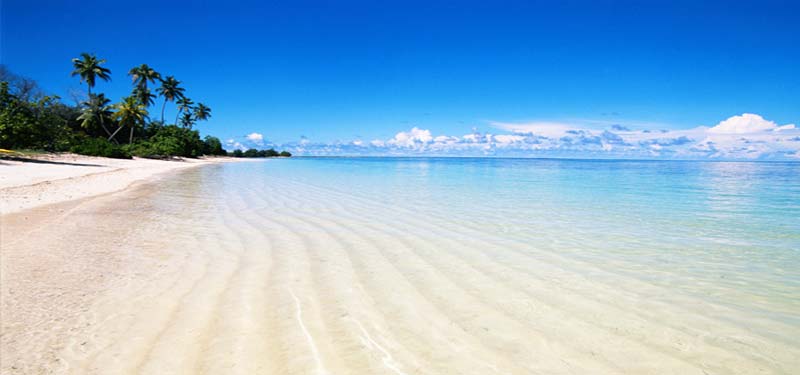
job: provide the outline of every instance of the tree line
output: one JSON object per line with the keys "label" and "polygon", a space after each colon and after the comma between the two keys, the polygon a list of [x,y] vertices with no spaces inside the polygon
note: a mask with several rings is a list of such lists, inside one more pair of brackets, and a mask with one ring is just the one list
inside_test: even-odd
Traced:
{"label": "tree line", "polygon": [[[200,121],[207,121],[211,116],[211,108],[202,102],[195,102],[187,96],[181,81],[170,75],[164,76],[145,63],[132,68],[128,72],[132,82],[131,94],[114,103],[103,93],[93,92],[98,81],[111,81],[111,71],[105,65],[107,61],[87,52],[72,60],[73,69],[71,75],[79,78],[80,82],[87,84],[86,97],[73,106],[63,104],[58,96],[44,94],[35,81],[16,75],[0,64],[0,149],[30,149],[57,152],[68,151],[86,155],[127,158],[132,156],[151,157],[197,157],[203,155],[227,155],[220,140],[212,135],[201,139],[198,131],[192,128]],[[177,111],[174,122],[166,123],[165,112],[168,103],[175,103]],[[160,98],[160,119],[151,119],[151,108],[156,110],[156,101]]]}

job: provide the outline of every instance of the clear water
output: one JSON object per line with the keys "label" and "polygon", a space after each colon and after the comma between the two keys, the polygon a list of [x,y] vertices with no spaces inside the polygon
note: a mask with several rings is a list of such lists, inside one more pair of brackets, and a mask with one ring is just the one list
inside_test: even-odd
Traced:
{"label": "clear water", "polygon": [[490,242],[497,241],[499,252],[507,240],[531,252],[544,252],[604,268],[608,272],[635,278],[738,308],[754,310],[800,325],[800,163],[647,161],[608,161],[466,158],[297,158],[289,160],[224,165],[225,184],[245,183],[270,187],[263,194],[276,190],[313,188],[322,189],[333,199],[339,194],[366,200],[385,210],[385,218],[398,211],[413,215],[421,228],[429,221],[444,220]]}
{"label": "clear water", "polygon": [[[572,371],[573,365],[596,370],[601,357],[611,372],[685,373],[687,365],[696,373],[797,373],[800,361],[800,163],[619,161],[439,158],[291,158],[206,166],[169,180],[155,198],[188,222],[203,223],[202,235],[248,257],[270,257],[272,278],[262,285],[273,292],[276,306],[299,303],[319,316],[328,330],[352,334],[352,345],[340,341],[328,359],[360,352],[360,329],[372,326],[395,352],[401,367],[408,369],[414,361],[450,369],[463,363],[467,372],[491,362],[551,373]],[[356,315],[365,327],[353,325]],[[495,355],[481,355],[486,347]]]}

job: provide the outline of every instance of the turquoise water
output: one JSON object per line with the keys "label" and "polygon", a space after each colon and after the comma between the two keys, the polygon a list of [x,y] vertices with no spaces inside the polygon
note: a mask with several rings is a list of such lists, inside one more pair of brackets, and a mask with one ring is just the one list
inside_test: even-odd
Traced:
{"label": "turquoise water", "polygon": [[[180,273],[190,275],[206,261],[212,271],[207,288],[192,289],[196,303],[216,300],[214,289],[227,296],[219,308],[219,327],[238,326],[238,331],[210,330],[207,337],[227,337],[214,342],[240,342],[236,348],[267,347],[261,355],[244,355],[242,361],[273,367],[274,373],[476,373],[668,373],[681,374],[798,373],[800,362],[800,163],[786,163],[416,158],[292,158],[216,164],[188,170],[164,181],[152,196],[154,218],[143,238],[171,226],[177,254],[206,260],[190,263]],[[183,309],[187,318],[197,316],[194,302]],[[217,353],[228,353],[231,348],[223,344]]]}
{"label": "turquoise water", "polygon": [[[284,189],[299,184],[380,203],[390,218],[393,210],[414,215],[422,227],[430,220],[441,219],[474,231],[488,241],[499,241],[497,251],[502,251],[502,241],[512,241],[532,252],[546,252],[585,262],[608,266],[606,270],[742,309],[754,310],[800,326],[800,163],[546,160],[470,158],[297,158],[225,166],[225,172],[233,175],[246,174],[249,183],[270,185],[270,189]],[[226,181],[241,182],[245,177],[230,176]]]}

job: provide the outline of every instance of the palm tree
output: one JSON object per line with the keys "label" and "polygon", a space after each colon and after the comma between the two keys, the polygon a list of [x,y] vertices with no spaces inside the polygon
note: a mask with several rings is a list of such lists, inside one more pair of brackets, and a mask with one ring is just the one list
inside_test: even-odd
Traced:
{"label": "palm tree", "polygon": [[139,103],[143,104],[146,108],[154,104],[155,95],[151,93],[150,89],[146,87],[136,87],[133,91],[132,96],[136,98],[139,102]]}
{"label": "palm tree", "polygon": [[181,118],[181,124],[183,127],[191,129],[194,123],[195,123],[195,119],[191,112],[185,112]]}
{"label": "palm tree", "polygon": [[111,132],[105,127],[105,119],[110,118],[112,114],[111,110],[111,106],[109,106],[110,100],[108,99],[102,94],[90,94],[89,100],[82,102],[83,107],[81,115],[76,119],[81,120],[81,127],[88,128],[94,123],[99,120],[99,123],[105,132],[110,136]]}
{"label": "palm tree", "polygon": [[118,131],[126,126],[130,127],[130,134],[129,143],[132,143],[134,129],[136,125],[140,123],[143,125],[148,116],[147,108],[137,100],[134,96],[124,97],[122,102],[116,105],[117,110],[114,114],[114,117],[119,121],[119,127],[112,136],[113,137]]}
{"label": "palm tree", "polygon": [[176,101],[176,102],[178,106],[178,113],[176,114],[176,118],[175,123],[177,126],[180,114],[185,111],[187,112],[193,108],[194,103],[190,98],[183,96]]}
{"label": "palm tree", "polygon": [[176,80],[174,76],[167,76],[166,79],[162,80],[162,85],[156,90],[160,95],[164,97],[164,102],[162,106],[162,114],[161,121],[163,125],[164,119],[164,114],[166,103],[169,101],[174,101],[183,97],[184,88],[179,87],[180,81]]}
{"label": "palm tree", "polygon": [[[160,74],[146,64],[141,64],[140,66],[130,69],[128,73],[132,78],[133,81],[136,86],[137,91],[150,93],[147,90],[147,86],[148,82],[153,83],[157,80],[160,80],[161,78]],[[146,106],[150,105],[145,101],[140,102]]]}
{"label": "palm tree", "polygon": [[199,121],[204,121],[208,120],[211,116],[211,109],[207,106],[202,103],[198,103],[194,109],[194,118]]}
{"label": "palm tree", "polygon": [[147,82],[154,83],[161,80],[161,74],[156,71],[147,64],[143,64],[132,68],[128,71],[128,75],[133,79],[134,88],[133,89],[133,95],[146,109],[155,103],[155,95],[152,94],[147,86]]}
{"label": "palm tree", "polygon": [[72,58],[74,69],[71,73],[72,77],[78,75],[81,77],[81,82],[86,82],[88,87],[88,94],[91,95],[91,89],[95,86],[96,78],[99,78],[106,81],[110,81],[110,75],[111,71],[107,68],[100,66],[106,63],[106,59],[99,59],[94,55],[85,52],[81,54],[81,58]]}

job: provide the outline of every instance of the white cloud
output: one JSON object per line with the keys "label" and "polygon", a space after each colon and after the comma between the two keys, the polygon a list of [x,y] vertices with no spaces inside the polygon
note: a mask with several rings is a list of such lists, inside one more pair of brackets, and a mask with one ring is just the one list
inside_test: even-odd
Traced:
{"label": "white cloud", "polygon": [[445,144],[453,144],[459,141],[458,137],[442,135],[434,138],[434,142],[436,143]]}
{"label": "white cloud", "polygon": [[263,135],[259,133],[254,132],[249,134],[246,137],[247,140],[258,143],[263,142]]}
{"label": "white cloud", "polygon": [[721,122],[708,130],[709,133],[720,134],[741,134],[756,133],[765,131],[786,130],[795,129],[794,123],[782,126],[778,126],[775,122],[764,119],[761,115],[746,113],[741,115],[731,117]]}
{"label": "white cloud", "polygon": [[275,145],[299,155],[430,155],[542,157],[615,158],[722,159],[770,159],[795,160],[800,157],[800,130],[792,124],[780,126],[757,115],[745,114],[727,119],[712,128],[700,126],[688,129],[666,130],[637,129],[636,125],[611,123],[603,124],[586,120],[572,125],[558,122],[537,122],[520,124],[491,122],[494,126],[507,132],[498,134],[476,131],[460,136],[436,134],[429,130],[416,127],[406,131],[399,132],[389,140],[375,139],[367,143],[357,139],[346,142],[321,143],[305,141],[300,144]]}
{"label": "white cloud", "polygon": [[464,141],[472,143],[478,143],[482,137],[481,136],[480,134],[472,133],[473,134],[468,134],[461,137]]}
{"label": "white cloud", "polygon": [[397,133],[393,139],[386,142],[386,143],[404,147],[413,148],[421,144],[426,144],[432,141],[433,139],[429,130],[425,129],[420,129],[414,126],[410,131]]}
{"label": "white cloud", "polygon": [[545,122],[508,123],[506,122],[490,122],[491,125],[500,129],[517,133],[530,133],[543,136],[552,137],[559,137],[565,135],[568,131],[577,129],[577,127],[570,124],[559,122]]}
{"label": "white cloud", "polygon": [[238,142],[233,139],[229,139],[225,141],[225,143],[227,147],[224,148],[227,150],[233,150],[237,149],[242,150],[246,150],[247,148],[242,143]]}
{"label": "white cloud", "polygon": [[526,137],[521,135],[516,135],[502,134],[500,135],[496,135],[495,134],[494,139],[497,143],[504,144],[511,144],[525,141]]}

